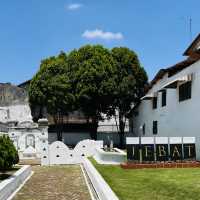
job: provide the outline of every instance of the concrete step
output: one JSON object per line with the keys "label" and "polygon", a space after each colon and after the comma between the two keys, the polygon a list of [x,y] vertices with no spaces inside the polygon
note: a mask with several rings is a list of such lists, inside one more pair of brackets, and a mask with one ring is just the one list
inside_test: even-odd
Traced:
{"label": "concrete step", "polygon": [[41,159],[35,158],[37,159],[20,159],[19,163],[17,164],[22,165],[41,165]]}

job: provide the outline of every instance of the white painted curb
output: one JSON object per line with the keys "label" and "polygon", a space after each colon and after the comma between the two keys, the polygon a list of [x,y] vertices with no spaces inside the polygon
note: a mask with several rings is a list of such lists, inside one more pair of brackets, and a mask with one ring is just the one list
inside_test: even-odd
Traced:
{"label": "white painted curb", "polygon": [[90,186],[89,185],[88,180],[84,171],[84,169],[82,165],[80,165],[84,178],[85,181],[90,195],[91,199],[91,200],[95,200],[95,199]]}
{"label": "white painted curb", "polygon": [[86,157],[83,161],[83,165],[89,177],[91,182],[92,182],[93,187],[94,187],[97,194],[100,200],[119,200],[115,193],[112,190],[109,185],[108,185],[100,174],[92,164]]}
{"label": "white painted curb", "polygon": [[13,175],[7,179],[5,180],[0,183],[0,200],[7,200],[17,189],[31,174],[31,167],[27,165],[25,166],[24,166],[20,169]]}

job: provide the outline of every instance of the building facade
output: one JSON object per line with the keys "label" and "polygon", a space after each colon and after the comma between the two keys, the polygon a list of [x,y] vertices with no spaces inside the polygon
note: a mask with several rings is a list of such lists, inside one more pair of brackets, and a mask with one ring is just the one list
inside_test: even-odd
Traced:
{"label": "building facade", "polygon": [[[183,61],[171,67],[165,69],[161,69],[154,78],[151,82],[147,92],[145,96],[141,98],[141,102],[135,106],[133,113],[133,125],[132,130],[135,136],[163,136],[178,137],[176,136],[196,137],[197,149],[199,152],[200,148],[200,105],[199,101],[200,97],[200,34],[192,43],[189,47],[183,54],[188,57]],[[200,159],[200,156],[197,158]]]}

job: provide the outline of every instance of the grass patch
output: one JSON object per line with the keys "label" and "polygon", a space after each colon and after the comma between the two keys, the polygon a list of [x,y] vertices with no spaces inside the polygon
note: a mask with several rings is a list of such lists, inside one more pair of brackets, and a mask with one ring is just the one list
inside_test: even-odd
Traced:
{"label": "grass patch", "polygon": [[182,200],[200,200],[200,169],[196,168],[174,169],[145,169],[127,170],[123,169],[119,166],[103,165],[98,164],[94,159],[89,159],[111,187],[115,193],[116,193],[120,200]]}

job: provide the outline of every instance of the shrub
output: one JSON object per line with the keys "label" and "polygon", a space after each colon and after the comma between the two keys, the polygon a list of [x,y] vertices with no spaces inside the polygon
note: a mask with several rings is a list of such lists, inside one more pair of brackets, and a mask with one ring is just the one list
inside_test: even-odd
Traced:
{"label": "shrub", "polygon": [[15,163],[16,165],[19,161],[18,153],[13,143],[8,136],[2,135],[4,136],[0,136],[0,171],[4,171],[8,170],[12,168]]}

